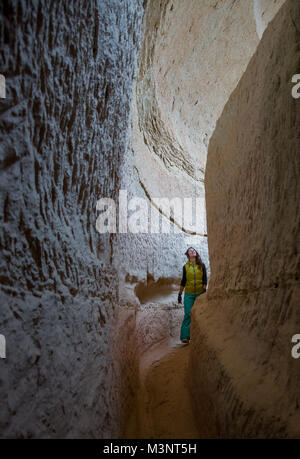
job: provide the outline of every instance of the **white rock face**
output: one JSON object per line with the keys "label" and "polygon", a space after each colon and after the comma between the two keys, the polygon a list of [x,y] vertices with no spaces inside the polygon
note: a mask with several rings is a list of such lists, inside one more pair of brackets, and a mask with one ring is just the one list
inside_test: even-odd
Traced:
{"label": "white rock face", "polygon": [[[211,0],[183,0],[158,2],[154,0],[148,4],[146,18],[144,43],[140,60],[140,70],[137,85],[137,97],[138,125],[136,129],[144,139],[144,149],[139,143],[135,149],[135,156],[154,156],[156,163],[168,171],[172,170],[173,194],[178,193],[177,182],[184,172],[192,190],[194,186],[193,180],[203,182],[208,142],[216,122],[229,96],[245,70],[250,58],[253,54],[259,41],[256,31],[256,22],[260,20],[266,26],[285,0],[268,2],[268,8],[265,1],[238,1],[227,0],[219,2]],[[145,179],[150,191],[157,192],[157,184],[149,175]],[[160,184],[159,195],[165,193],[164,185],[169,186],[168,180]],[[143,175],[147,175],[144,169]]]}
{"label": "white rock face", "polygon": [[272,19],[279,9],[283,4],[285,0],[281,1],[275,0],[253,0],[254,18],[255,18],[256,26],[257,33],[260,39],[261,39],[264,32],[268,24]]}
{"label": "white rock face", "polygon": [[[132,108],[131,157],[126,158],[121,174],[122,185],[133,196],[141,196],[149,201],[149,209],[155,197],[198,199],[197,209],[200,223],[196,228],[197,236],[191,237],[188,233],[163,235],[159,238],[152,234],[130,236],[122,239],[119,259],[123,261],[123,273],[133,273],[144,281],[147,269],[156,280],[161,276],[178,277],[185,261],[184,252],[192,244],[200,253],[209,270],[207,238],[202,235],[207,233],[206,224],[204,178],[208,144],[218,119],[231,93],[235,88],[259,42],[257,27],[262,32],[285,0],[269,1],[268,6],[264,1],[224,0],[174,0],[149,0],[144,19],[144,37],[139,63],[139,71]],[[195,219],[195,211],[189,215]],[[175,218],[175,225],[180,222]]]}
{"label": "white rock face", "polygon": [[192,350],[191,368],[195,369],[190,385],[197,412],[206,413],[207,427],[211,435],[219,437],[300,437],[299,384],[300,370],[299,361],[291,356],[293,335],[300,330],[299,300],[299,224],[300,206],[299,183],[299,144],[300,102],[292,97],[292,77],[297,71],[300,53],[300,3],[288,0],[264,32],[262,39],[242,78],[225,106],[209,145],[206,174],[207,217],[211,267],[210,287],[207,294],[196,301],[192,313]]}
{"label": "white rock face", "polygon": [[[118,274],[110,262],[114,257],[114,235],[100,235],[96,230],[96,201],[105,196],[114,198],[117,193],[119,167],[126,152],[132,89],[135,76],[143,9],[141,0],[109,0],[82,2],[36,2],[20,0],[16,2],[5,1],[1,8],[1,71],[6,79],[6,99],[1,99],[1,246],[0,283],[1,318],[0,333],[6,336],[7,358],[0,361],[1,388],[0,427],[2,437],[110,437],[121,430],[120,406],[125,402],[121,377],[122,369],[113,354],[112,340],[116,337],[114,326],[118,319]],[[129,351],[123,355],[123,366],[132,358]]]}

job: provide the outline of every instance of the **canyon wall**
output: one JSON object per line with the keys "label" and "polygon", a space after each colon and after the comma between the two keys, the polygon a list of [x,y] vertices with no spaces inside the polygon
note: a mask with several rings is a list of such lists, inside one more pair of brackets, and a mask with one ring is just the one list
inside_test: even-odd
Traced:
{"label": "canyon wall", "polygon": [[103,197],[116,198],[119,185],[119,168],[127,151],[133,83],[136,75],[143,9],[142,1],[118,0],[51,2],[21,0],[1,2],[0,70],[6,79],[6,99],[0,100],[1,154],[1,243],[0,288],[1,316],[0,333],[6,337],[6,359],[0,359],[0,437],[34,438],[107,437],[115,435],[121,430],[123,407],[131,402],[124,394],[126,366],[134,366],[134,355],[124,352],[120,363],[111,344],[117,336],[116,324],[125,321],[118,316],[118,269],[114,266],[116,234],[99,234],[96,230],[96,202]]}
{"label": "canyon wall", "polygon": [[[131,122],[130,149],[120,171],[120,187],[128,191],[128,199],[133,196],[143,197],[148,204],[149,228],[143,233],[121,235],[118,254],[124,276],[144,281],[149,273],[155,280],[161,277],[178,278],[181,274],[182,266],[186,260],[184,253],[189,244],[195,246],[210,271],[207,241],[204,178],[208,143],[226,102],[245,70],[260,40],[263,31],[285,0],[221,0],[149,0],[146,6],[143,27],[143,40],[139,61],[139,69],[134,93]],[[194,199],[199,217],[195,230],[197,235],[191,235],[189,229],[195,221],[195,211],[186,213],[182,232],[175,233],[181,225],[180,219],[175,216],[170,228],[170,234],[150,234],[150,221],[152,213],[156,211],[153,198],[189,198]]]}
{"label": "canyon wall", "polygon": [[190,388],[194,402],[195,413],[205,413],[208,433],[217,437],[300,437],[299,392],[300,362],[291,356],[292,336],[300,332],[299,293],[299,218],[300,212],[299,179],[299,149],[300,101],[292,97],[292,75],[299,73],[300,51],[300,2],[288,0],[264,32],[262,39],[243,76],[227,103],[218,121],[209,146],[205,179],[208,235],[211,269],[210,285],[207,294],[196,300],[192,313],[192,341],[190,367],[191,375]]}
{"label": "canyon wall", "polygon": [[[0,437],[34,438],[117,437],[123,429],[125,415],[131,411],[138,384],[138,357],[152,344],[175,332],[180,322],[180,311],[174,297],[164,304],[141,305],[134,292],[140,282],[151,288],[157,280],[172,283],[180,278],[186,247],[194,244],[209,269],[205,205],[204,178],[208,143],[226,102],[245,70],[267,25],[284,1],[199,0],[103,0],[56,2],[18,0],[1,3],[0,71],[6,78],[6,98],[0,100],[1,157],[1,190],[0,333],[6,336],[6,359],[0,359]],[[161,210],[162,225],[170,225],[170,232],[150,234],[150,230],[134,233],[108,233],[99,234],[96,229],[97,201],[105,196],[118,202],[120,188],[127,191],[129,200],[133,197],[144,198],[148,223],[158,209],[154,198],[199,198],[200,223],[194,236],[185,227],[180,232],[180,219]],[[141,44],[141,28],[145,7],[144,38]]]}
{"label": "canyon wall", "polygon": [[[242,75],[261,38],[261,34],[285,0],[264,1],[224,0],[217,2],[213,0],[149,0],[146,5],[143,26],[143,41],[139,58],[139,68],[133,97],[129,149],[120,169],[120,189],[126,190],[128,202],[134,197],[142,198],[146,208],[135,212],[146,225],[140,225],[140,232],[118,234],[116,258],[119,267],[120,295],[120,306],[125,312],[127,305],[136,307],[138,329],[137,333],[140,352],[146,343],[159,341],[169,330],[167,324],[169,320],[177,320],[176,297],[174,307],[167,313],[160,305],[156,305],[156,318],[162,325],[158,328],[149,308],[140,305],[133,291],[142,283],[155,291],[155,281],[176,282],[181,275],[183,265],[186,261],[185,251],[190,244],[198,250],[210,274],[210,265],[207,241],[204,178],[208,143],[224,106]],[[184,213],[184,221],[176,215],[169,217],[165,211],[160,211],[162,223],[158,234],[151,232],[152,219],[158,211],[155,198],[175,199],[190,198],[195,202],[193,211]],[[132,218],[137,202],[128,209],[128,218]],[[195,228],[196,236],[190,230],[195,223],[196,209],[198,218]],[[169,232],[163,233],[163,225],[169,228]]]}

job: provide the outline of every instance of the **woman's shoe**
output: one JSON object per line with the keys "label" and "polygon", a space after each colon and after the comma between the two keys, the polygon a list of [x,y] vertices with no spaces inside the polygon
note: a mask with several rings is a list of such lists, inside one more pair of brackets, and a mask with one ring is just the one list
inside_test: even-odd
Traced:
{"label": "woman's shoe", "polygon": [[187,344],[189,344],[189,339],[182,339],[182,341],[181,339],[182,343]]}

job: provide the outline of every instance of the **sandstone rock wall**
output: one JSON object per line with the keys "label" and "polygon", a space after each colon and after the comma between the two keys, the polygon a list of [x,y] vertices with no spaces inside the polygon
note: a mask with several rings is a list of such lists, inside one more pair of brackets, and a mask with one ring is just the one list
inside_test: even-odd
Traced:
{"label": "sandstone rock wall", "polygon": [[[0,101],[1,155],[1,230],[0,293],[1,315],[0,332],[6,336],[8,358],[0,360],[0,428],[2,437],[87,437],[116,436],[123,430],[123,415],[130,411],[138,382],[137,346],[142,350],[178,327],[178,307],[174,313],[168,305],[157,309],[142,307],[133,293],[135,283],[163,278],[176,279],[181,276],[187,245],[195,245],[209,269],[205,207],[201,207],[201,225],[198,236],[173,233],[179,222],[173,219],[170,234],[99,234],[96,230],[96,201],[105,196],[117,200],[119,189],[127,189],[129,198],[138,196],[146,199],[152,212],[154,197],[204,197],[204,175],[208,142],[226,101],[243,73],[267,24],[284,0],[246,2],[242,0],[204,0],[102,1],[38,2],[19,0],[1,2],[0,71],[6,78],[6,98]],[[144,38],[138,73],[135,66],[140,44],[143,6],[147,7],[144,24]],[[169,216],[162,216],[165,223],[170,221]]]}
{"label": "sandstone rock wall", "polygon": [[[206,224],[204,178],[208,143],[225,104],[237,84],[257,46],[265,28],[285,0],[221,0],[148,0],[146,8],[143,27],[144,33],[139,63],[139,69],[133,100],[131,142],[130,153],[122,167],[121,178],[122,187],[127,190],[130,196],[141,196],[149,202],[149,213],[155,197],[200,199],[197,210],[200,215],[200,222],[196,229],[198,236],[193,236],[184,231],[180,234],[172,234],[175,228],[171,225],[170,235],[141,234],[121,236],[118,260],[122,261],[123,272],[142,280],[146,280],[148,271],[155,279],[162,277],[179,277],[185,260],[184,253],[188,245],[196,246],[209,269],[209,259],[206,234]],[[178,222],[175,217],[175,227]]]}
{"label": "sandstone rock wall", "polygon": [[196,302],[192,314],[191,387],[197,411],[206,412],[208,431],[219,437],[300,437],[299,398],[300,363],[291,356],[291,337],[300,331],[299,298],[299,217],[300,213],[299,176],[299,143],[300,107],[299,100],[292,97],[292,76],[299,71],[300,45],[300,3],[288,0],[265,31],[261,41],[242,78],[226,105],[218,122],[209,146],[205,180],[206,188],[208,237],[211,267],[210,289]]}
{"label": "sandstone rock wall", "polygon": [[[260,39],[257,29],[262,33],[268,22],[274,15],[284,0],[266,3],[262,0],[257,2],[234,1],[155,0],[147,2],[143,25],[143,41],[139,62],[139,70],[134,92],[128,153],[120,169],[120,188],[127,190],[128,198],[139,197],[145,199],[148,225],[145,232],[117,234],[118,246],[115,258],[118,267],[120,288],[120,306],[126,315],[128,306],[134,316],[135,327],[134,338],[140,355],[150,346],[173,334],[179,338],[178,325],[183,317],[183,308],[176,308],[176,297],[170,308],[165,304],[140,305],[133,293],[135,286],[142,282],[153,290],[152,280],[176,280],[181,276],[182,266],[186,260],[184,253],[189,245],[196,247],[210,272],[207,238],[205,204],[204,175],[208,142],[225,103],[242,75]],[[157,210],[153,201],[157,196],[170,199],[184,197],[201,200],[197,207],[200,218],[196,228],[197,235],[193,237],[185,227],[182,233],[176,233],[180,223],[176,217],[171,222],[166,215],[162,215],[162,224],[170,224],[170,234],[164,234],[161,226],[159,234],[151,233],[150,226],[153,212]]]}
{"label": "sandstone rock wall", "polygon": [[123,360],[121,368],[111,342],[124,332],[115,328],[117,323],[124,323],[123,318],[118,317],[118,274],[112,263],[115,253],[115,234],[100,235],[96,230],[96,201],[103,197],[116,198],[119,181],[119,168],[128,147],[129,118],[143,10],[142,1],[118,0],[51,2],[20,0],[1,2],[0,71],[6,78],[6,98],[0,101],[1,121],[1,234],[0,296],[1,312],[0,332],[6,336],[7,358],[0,361],[0,433],[1,437],[108,437],[120,431],[122,420],[122,405],[130,403],[130,396],[125,394],[121,376],[126,365],[134,367],[134,357],[120,345],[117,356]]}

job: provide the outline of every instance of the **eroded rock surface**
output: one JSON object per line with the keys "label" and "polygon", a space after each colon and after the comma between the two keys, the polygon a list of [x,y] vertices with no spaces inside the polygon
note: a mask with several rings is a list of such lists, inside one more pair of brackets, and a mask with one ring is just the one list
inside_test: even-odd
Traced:
{"label": "eroded rock surface", "polygon": [[[130,412],[138,384],[138,357],[155,343],[175,334],[180,322],[180,308],[176,307],[176,296],[163,303],[140,304],[133,291],[135,283],[181,276],[187,245],[196,246],[209,270],[204,192],[204,176],[208,143],[227,100],[246,68],[269,21],[284,1],[204,0],[155,0],[147,2],[127,0],[77,1],[48,3],[20,0],[1,2],[1,72],[6,76],[6,99],[1,99],[1,189],[1,258],[0,273],[1,329],[7,340],[7,360],[1,360],[1,394],[0,419],[1,437],[116,437],[124,426],[124,415]],[[100,235],[96,230],[96,201],[104,196],[117,200],[120,188],[128,190],[128,197],[143,197],[149,205],[149,216],[155,211],[154,197],[202,198],[197,236],[190,237],[190,232],[176,233],[180,221],[171,218],[170,234],[129,233]],[[140,44],[143,4],[147,7],[144,25],[144,40],[137,73],[136,62]],[[242,267],[236,270],[237,282],[242,282],[243,260],[237,255]],[[255,324],[255,319],[244,309],[243,321]],[[219,249],[217,242],[212,247],[214,264]],[[223,290],[223,274],[214,287]],[[263,119],[264,130],[271,129],[266,115]],[[264,247],[258,246],[259,253],[267,244],[267,233],[263,232]],[[295,115],[290,111],[290,124],[294,125]],[[220,179],[223,183],[228,173],[223,170]],[[162,215],[164,224],[170,223],[170,217]],[[273,80],[275,90],[280,87],[278,80]],[[224,238],[229,238],[230,225]],[[211,226],[212,238],[216,229]],[[284,188],[287,197],[290,189]]]}
{"label": "eroded rock surface", "polygon": [[[175,225],[171,224],[170,234],[151,234],[149,225],[148,234],[121,234],[118,255],[124,274],[135,275],[139,281],[145,281],[148,272],[156,280],[162,277],[179,277],[185,258],[183,254],[189,245],[195,246],[209,269],[205,204],[204,177],[208,144],[216,123],[228,99],[246,68],[270,19],[274,16],[285,0],[257,0],[253,1],[235,0],[203,0],[150,0],[147,4],[143,26],[144,35],[139,62],[139,70],[134,93],[131,122],[130,150],[120,172],[121,186],[128,191],[128,197],[137,196],[146,199],[149,205],[148,215],[150,223],[154,197],[173,198],[191,198],[196,203],[199,220],[195,229],[197,236],[190,236],[187,224],[182,233],[174,234],[180,223],[175,215]],[[186,218],[191,225],[196,222]]]}
{"label": "eroded rock surface", "polygon": [[292,336],[300,330],[299,299],[299,217],[300,213],[299,178],[299,139],[300,109],[299,100],[292,98],[292,76],[297,72],[300,54],[300,3],[288,0],[267,29],[240,82],[228,101],[218,122],[209,147],[205,180],[206,184],[207,212],[211,268],[209,292],[196,301],[192,312],[191,387],[197,412],[206,413],[208,429],[219,437],[300,437],[299,402],[299,386],[300,368],[299,361],[291,357]]}
{"label": "eroded rock surface", "polygon": [[[245,70],[259,42],[256,23],[260,21],[259,28],[263,30],[285,0],[269,1],[268,5],[263,1],[224,0],[220,1],[210,0],[201,1],[195,0],[153,0],[148,2],[145,18],[143,47],[141,52],[133,118],[133,147],[136,166],[141,180],[150,195],[165,196],[202,196],[204,191],[203,184],[208,143],[217,121],[229,97]],[[145,164],[151,165],[151,174],[149,174]]]}
{"label": "eroded rock surface", "polygon": [[[52,2],[37,2],[20,0],[1,2],[1,72],[6,78],[6,99],[1,99],[1,252],[0,280],[1,321],[0,332],[6,336],[7,358],[0,361],[1,373],[0,429],[2,437],[108,437],[120,431],[122,420],[122,403],[126,403],[121,375],[131,364],[134,372],[134,356],[120,344],[116,359],[113,343],[119,333],[115,330],[116,321],[126,323],[124,316],[118,318],[118,272],[111,262],[114,258],[115,235],[96,233],[96,201],[103,197],[115,198],[118,190],[119,167],[126,152],[133,82],[135,77],[143,10],[142,1],[119,0]],[[120,337],[126,342],[121,330]]]}
{"label": "eroded rock surface", "polygon": [[[171,339],[164,341],[153,347],[141,357],[140,366],[140,384],[136,399],[135,409],[128,418],[128,422],[123,438],[152,438],[156,439],[163,438],[175,439],[182,438],[203,438],[201,432],[196,424],[191,406],[193,402],[190,398],[187,382],[189,378],[188,366],[189,354],[189,346],[182,345]],[[201,421],[205,424],[205,418]]]}

